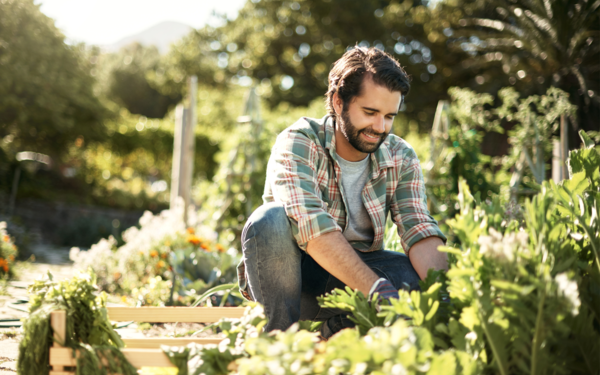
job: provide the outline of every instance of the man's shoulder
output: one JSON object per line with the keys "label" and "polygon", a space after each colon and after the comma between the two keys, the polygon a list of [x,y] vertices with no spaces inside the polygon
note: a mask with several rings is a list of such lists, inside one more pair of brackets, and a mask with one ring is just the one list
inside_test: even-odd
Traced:
{"label": "man's shoulder", "polygon": [[385,144],[389,152],[392,159],[396,160],[400,160],[406,158],[417,158],[415,151],[411,145],[406,141],[402,138],[394,134],[389,134],[386,139]]}
{"label": "man's shoulder", "polygon": [[305,138],[319,145],[323,146],[326,138],[325,131],[325,126],[328,116],[318,119],[307,117],[302,117],[281,132],[278,137],[278,140],[294,138],[292,139]]}

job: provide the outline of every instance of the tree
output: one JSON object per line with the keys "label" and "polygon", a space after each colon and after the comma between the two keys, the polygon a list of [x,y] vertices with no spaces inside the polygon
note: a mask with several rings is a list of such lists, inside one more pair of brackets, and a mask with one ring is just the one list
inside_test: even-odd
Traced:
{"label": "tree", "polygon": [[579,120],[574,126],[597,131],[600,114],[600,1],[564,0],[544,1],[522,0],[504,0],[486,1],[476,0],[472,1],[450,1],[440,3],[437,10],[449,26],[445,29],[449,36],[447,42],[450,51],[465,51],[469,54],[462,64],[473,67],[478,73],[471,78],[481,84],[502,81],[508,82],[524,95],[541,94],[553,85],[569,93],[571,102],[579,107],[578,115]]}
{"label": "tree", "polygon": [[322,1],[310,0],[290,2],[279,0],[254,0],[246,3],[235,20],[225,20],[222,27],[206,27],[191,34],[172,49],[164,63],[165,73],[162,77],[161,86],[177,90],[175,81],[186,75],[193,74],[205,77],[199,80],[219,85],[229,80],[244,84],[259,84],[258,91],[272,108],[285,101],[295,106],[305,106],[326,92],[330,67],[347,49],[355,45],[372,46],[383,49],[395,56],[407,70],[413,81],[401,118],[418,121],[424,129],[429,129],[438,100],[447,98],[447,89],[452,86],[463,86],[473,72],[469,69],[456,69],[467,55],[464,51],[448,54],[444,36],[437,33],[432,25],[436,23],[447,24],[432,9],[415,0],[400,2],[381,0],[355,1],[333,0]]}
{"label": "tree", "polygon": [[58,159],[75,140],[95,141],[106,139],[103,119],[109,114],[92,92],[94,80],[90,73],[91,63],[83,59],[82,46],[70,46],[64,43],[64,37],[56,28],[52,20],[41,13],[38,6],[31,0],[7,0],[0,3],[0,74],[0,138],[14,151],[28,150],[46,153]]}
{"label": "tree", "polygon": [[121,106],[127,108],[130,113],[142,115],[151,118],[163,118],[166,114],[182,97],[180,93],[163,94],[153,87],[147,76],[156,74],[161,54],[155,46],[145,47],[136,42],[123,48],[117,53],[100,54],[97,58],[97,63],[100,94]]}

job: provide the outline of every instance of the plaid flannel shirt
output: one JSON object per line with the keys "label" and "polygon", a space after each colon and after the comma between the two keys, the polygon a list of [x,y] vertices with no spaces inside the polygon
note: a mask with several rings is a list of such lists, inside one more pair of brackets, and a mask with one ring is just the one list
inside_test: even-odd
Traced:
{"label": "plaid flannel shirt", "polygon": [[[335,134],[333,120],[329,115],[321,119],[302,118],[279,135],[272,150],[267,169],[267,174],[263,199],[264,203],[279,202],[283,205],[289,218],[294,236],[299,247],[305,251],[309,241],[326,233],[345,230],[347,223],[345,196],[341,182],[341,170],[335,148]],[[407,255],[414,244],[425,238],[435,236],[447,240],[428,211],[424,181],[419,161],[412,147],[401,138],[390,134],[378,150],[370,154],[371,175],[362,192],[363,203],[372,221],[374,232],[374,242],[349,242],[354,249],[366,252],[382,250],[386,220],[389,211],[401,239],[402,246]],[[238,273],[241,291],[246,289],[245,272],[242,259]]]}

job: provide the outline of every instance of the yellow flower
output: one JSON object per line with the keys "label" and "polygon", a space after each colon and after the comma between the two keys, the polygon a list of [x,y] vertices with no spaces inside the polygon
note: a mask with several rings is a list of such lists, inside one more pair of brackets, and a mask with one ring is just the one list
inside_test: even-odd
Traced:
{"label": "yellow flower", "polygon": [[199,246],[206,251],[210,251],[210,250],[209,246],[205,243],[203,243]]}
{"label": "yellow flower", "polygon": [[225,252],[225,248],[220,244],[217,244],[216,247],[218,251],[222,253],[223,252]]}
{"label": "yellow flower", "polygon": [[15,260],[15,259],[14,255],[10,254],[8,258],[11,262]]}
{"label": "yellow flower", "polygon": [[10,237],[8,235],[4,235],[3,237],[3,241],[5,242],[9,242],[10,241]]}
{"label": "yellow flower", "polygon": [[195,232],[194,228],[190,227],[187,228],[187,233],[192,235],[196,233]]}
{"label": "yellow flower", "polygon": [[114,272],[113,275],[113,279],[117,280],[118,279],[121,277],[121,273],[119,272]]}
{"label": "yellow flower", "polygon": [[158,256],[158,252],[156,250],[152,250],[150,253],[150,256],[153,257],[153,258]]}
{"label": "yellow flower", "polygon": [[158,261],[157,265],[157,269],[160,269],[165,267],[165,262],[161,260],[159,261]]}

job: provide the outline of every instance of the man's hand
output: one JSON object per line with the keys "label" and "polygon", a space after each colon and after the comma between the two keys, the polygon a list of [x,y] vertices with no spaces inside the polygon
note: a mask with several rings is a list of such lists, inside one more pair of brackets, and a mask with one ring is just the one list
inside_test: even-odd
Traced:
{"label": "man's hand", "polygon": [[398,299],[399,297],[398,289],[395,288],[390,281],[384,278],[381,278],[376,281],[371,290],[368,296],[368,300],[372,300],[375,293],[379,294],[377,298],[379,300],[384,299],[388,300],[392,298]]}
{"label": "man's hand", "polygon": [[341,232],[336,231],[324,234],[308,242],[307,249],[307,253],[321,266],[332,275],[351,288],[360,290],[366,297],[375,282],[379,278],[360,258],[347,241]]}
{"label": "man's hand", "polygon": [[427,272],[430,268],[437,270],[448,270],[448,265],[447,254],[438,251],[437,248],[444,245],[443,241],[438,237],[428,237],[418,242],[411,247],[409,253],[409,258],[413,267],[421,279],[422,280],[426,278]]}

